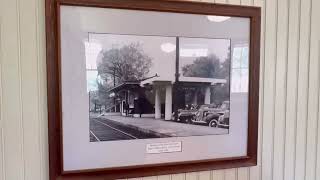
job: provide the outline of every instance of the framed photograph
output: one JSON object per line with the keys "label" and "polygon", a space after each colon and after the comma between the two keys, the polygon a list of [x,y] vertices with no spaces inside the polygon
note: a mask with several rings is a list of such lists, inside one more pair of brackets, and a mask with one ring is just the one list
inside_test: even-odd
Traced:
{"label": "framed photograph", "polygon": [[95,180],[135,177],[256,165],[257,157],[259,86],[260,30],[260,9],[256,7],[248,7],[180,1],[118,0],[46,0],[47,69],[48,77],[48,100],[50,167],[50,180],[78,180],[82,179]]}

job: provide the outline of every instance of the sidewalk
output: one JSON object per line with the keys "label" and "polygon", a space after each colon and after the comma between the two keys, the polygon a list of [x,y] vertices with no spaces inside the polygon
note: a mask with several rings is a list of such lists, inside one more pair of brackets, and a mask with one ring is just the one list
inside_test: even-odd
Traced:
{"label": "sidewalk", "polygon": [[100,118],[111,120],[140,130],[146,132],[150,132],[158,134],[164,136],[175,137],[194,136],[209,135],[226,134],[228,133],[228,129],[218,128],[209,127],[201,125],[196,125],[180,123],[175,122],[171,121],[166,121],[161,119],[147,118],[136,118],[132,117],[114,116],[100,116]]}

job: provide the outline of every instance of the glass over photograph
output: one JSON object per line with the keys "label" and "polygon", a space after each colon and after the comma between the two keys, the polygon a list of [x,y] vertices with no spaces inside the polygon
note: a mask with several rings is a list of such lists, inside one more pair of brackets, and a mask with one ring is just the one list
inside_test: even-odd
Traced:
{"label": "glass over photograph", "polygon": [[249,107],[249,84],[250,18],[196,14],[86,7],[62,6],[60,10],[61,34],[61,90],[63,165],[64,171],[120,167],[204,160],[246,156],[248,147]]}
{"label": "glass over photograph", "polygon": [[100,33],[88,33],[88,39],[85,43],[87,86],[89,109],[89,126],[90,142],[161,138],[197,136],[229,134],[230,101],[231,45],[231,39],[223,39],[142,35],[131,35]]}

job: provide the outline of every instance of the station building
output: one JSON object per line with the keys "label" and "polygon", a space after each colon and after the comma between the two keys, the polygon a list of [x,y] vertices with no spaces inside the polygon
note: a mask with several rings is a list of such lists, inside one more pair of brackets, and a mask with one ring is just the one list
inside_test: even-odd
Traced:
{"label": "station building", "polygon": [[125,82],[107,91],[115,95],[117,104],[119,108],[117,111],[123,116],[146,117],[153,117],[156,119],[164,118],[166,120],[171,120],[173,112],[180,108],[184,108],[188,104],[210,104],[212,91],[212,87],[226,83],[225,79],[204,78],[194,77],[179,77],[178,83],[174,80],[157,76],[139,81],[129,82]]}

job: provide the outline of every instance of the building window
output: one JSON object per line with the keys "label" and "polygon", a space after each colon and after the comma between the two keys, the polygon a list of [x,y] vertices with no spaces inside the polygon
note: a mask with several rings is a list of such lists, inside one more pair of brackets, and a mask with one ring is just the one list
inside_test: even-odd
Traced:
{"label": "building window", "polygon": [[233,48],[232,61],[232,79],[231,92],[233,93],[248,92],[249,72],[248,70],[249,66],[249,52],[248,45],[238,45]]}

